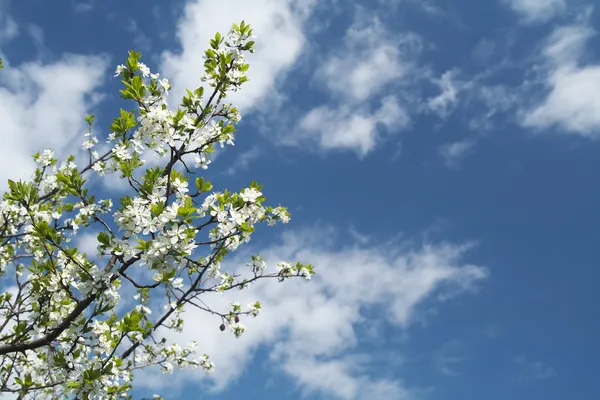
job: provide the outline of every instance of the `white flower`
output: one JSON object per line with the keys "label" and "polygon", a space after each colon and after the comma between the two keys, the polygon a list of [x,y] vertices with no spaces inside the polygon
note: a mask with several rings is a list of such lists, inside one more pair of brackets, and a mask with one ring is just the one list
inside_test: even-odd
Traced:
{"label": "white flower", "polygon": [[126,70],[126,66],[124,65],[118,65],[116,68],[114,77],[116,77],[122,74],[123,71]]}
{"label": "white flower", "polygon": [[218,262],[213,262],[209,267],[207,270],[208,276],[212,278],[220,278],[221,276],[220,267],[220,263]]}
{"label": "white flower", "polygon": [[283,223],[288,223],[290,220],[290,215],[286,208],[284,207],[276,207],[272,212],[273,216],[280,219],[279,220]]}
{"label": "white flower", "polygon": [[299,272],[301,276],[303,276],[306,280],[310,280],[312,275],[310,271],[306,268],[301,268],[300,272]]}
{"label": "white flower", "polygon": [[260,303],[257,300],[257,302],[249,304],[248,306],[249,312],[252,317],[257,317],[260,311],[261,307]]}
{"label": "white flower", "polygon": [[42,167],[45,167],[51,165],[52,159],[54,159],[54,154],[53,150],[49,149],[45,149],[39,156],[36,160]]}
{"label": "white flower", "polygon": [[98,140],[95,136],[94,136],[82,143],[82,147],[87,150],[93,148],[96,142],[97,144]]}
{"label": "white flower", "polygon": [[205,354],[204,354],[200,362],[201,367],[208,373],[212,373],[214,370],[214,363],[210,361],[207,355]]}
{"label": "white flower", "polygon": [[177,278],[173,280],[172,283],[171,282],[173,288],[177,289],[183,287],[183,279],[181,278]]}
{"label": "white flower", "polygon": [[266,267],[266,263],[262,257],[258,256],[252,256],[252,261],[247,264],[251,269],[254,272],[264,271]]}
{"label": "white flower", "polygon": [[105,174],[106,170],[106,162],[100,161],[102,162],[97,162],[92,165],[92,169],[97,172],[101,175],[103,176]]}
{"label": "white flower", "polygon": [[161,273],[155,273],[153,276],[153,280],[157,282],[158,282],[162,281],[163,277],[163,274]]}
{"label": "white flower", "polygon": [[113,150],[113,152],[118,159],[122,161],[128,160],[132,158],[132,154],[131,154],[129,149],[124,145],[116,145]]}
{"label": "white flower", "polygon": [[240,323],[236,323],[231,325],[232,332],[233,332],[236,338],[238,338],[244,333],[245,329],[245,327]]}
{"label": "white flower", "polygon": [[143,76],[144,77],[148,77],[150,74],[150,69],[143,63],[139,62],[138,65],[139,69]]}
{"label": "white flower", "polygon": [[164,78],[160,80],[159,83],[164,90],[169,90],[170,88],[170,84],[168,80],[169,79]]}
{"label": "white flower", "polygon": [[182,180],[178,178],[175,178],[171,183],[174,189],[181,195],[182,195],[188,192],[188,182]]}
{"label": "white flower", "polygon": [[233,208],[230,209],[230,214],[231,216],[230,221],[237,225],[241,225],[245,222],[246,218],[244,214],[242,212],[238,211]]}
{"label": "white flower", "polygon": [[281,277],[289,277],[293,275],[296,271],[296,269],[294,265],[288,262],[279,262],[277,265],[278,270]]}
{"label": "white flower", "polygon": [[196,155],[195,158],[195,168],[201,168],[206,170],[211,162],[204,153],[199,154],[201,155]]}
{"label": "white flower", "polygon": [[169,374],[172,373],[173,369],[173,364],[169,362],[164,362],[162,366],[162,369],[165,374]]}
{"label": "white flower", "polygon": [[241,198],[245,201],[247,202],[254,203],[258,197],[259,197],[263,194],[262,193],[254,188],[248,188],[243,190],[240,194]]}

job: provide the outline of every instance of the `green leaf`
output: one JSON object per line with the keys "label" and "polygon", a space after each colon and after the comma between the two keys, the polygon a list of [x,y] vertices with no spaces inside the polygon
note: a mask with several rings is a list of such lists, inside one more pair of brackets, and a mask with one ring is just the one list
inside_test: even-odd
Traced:
{"label": "green leaf", "polygon": [[138,63],[141,58],[142,54],[141,53],[134,50],[132,50],[128,52],[129,56],[127,60],[126,61],[127,68],[133,71],[137,71],[138,67]]}
{"label": "green leaf", "polygon": [[140,99],[144,97],[146,93],[146,89],[143,83],[142,77],[138,75],[131,79],[131,85],[133,89],[133,91],[136,97],[136,99]]}
{"label": "green leaf", "polygon": [[143,165],[143,163],[139,157],[138,153],[134,152],[131,159],[119,162],[119,167],[122,173],[122,177],[131,177],[135,169]]}
{"label": "green leaf", "polygon": [[99,233],[97,236],[98,241],[104,245],[108,247],[110,244],[110,237],[106,232],[102,231],[103,232],[99,232]]}
{"label": "green leaf", "polygon": [[127,195],[120,199],[120,201],[121,205],[125,208],[133,204],[132,198],[128,195]]}
{"label": "green leaf", "polygon": [[25,386],[29,387],[33,385],[33,382],[31,374],[27,373],[25,376],[25,383],[24,381]]}
{"label": "green leaf", "polygon": [[195,181],[197,189],[200,192],[204,191],[202,190],[204,186],[204,179],[201,177],[198,178],[197,177]]}

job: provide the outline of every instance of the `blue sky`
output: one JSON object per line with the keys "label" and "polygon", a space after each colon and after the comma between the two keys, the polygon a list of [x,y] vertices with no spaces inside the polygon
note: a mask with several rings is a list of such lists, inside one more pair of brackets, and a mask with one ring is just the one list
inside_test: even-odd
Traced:
{"label": "blue sky", "polygon": [[[74,1],[35,2],[0,0],[0,54],[6,67],[0,75],[0,176],[4,191],[6,179],[30,176],[30,154],[51,146],[63,155],[77,150],[85,128],[82,116],[92,111],[98,116],[97,135],[106,137],[109,122],[126,103],[118,98],[119,83],[111,74],[131,48],[141,51],[148,66],[173,81],[172,99],[200,84],[203,50],[216,30],[225,33],[232,22],[244,19],[253,26],[258,39],[247,86],[233,97],[243,115],[235,146],[220,152],[206,174],[218,188],[240,189],[256,178],[271,202],[285,204],[293,214],[290,225],[259,229],[252,241],[234,255],[234,262],[258,251],[270,260],[296,259],[317,265],[315,282],[260,286],[236,297],[260,296],[266,309],[240,340],[218,332],[216,320],[191,310],[183,339],[194,339],[215,360],[217,372],[209,377],[199,371],[140,375],[136,395],[164,394],[166,398],[233,399],[255,397],[270,399],[426,399],[430,400],[503,399],[598,399],[600,316],[597,303],[600,172],[600,35],[600,15],[590,0],[378,0],[349,2],[336,0],[208,0],[160,2]],[[96,190],[116,198],[120,186],[114,179],[107,184],[97,183]],[[81,240],[93,249],[93,234]]]}

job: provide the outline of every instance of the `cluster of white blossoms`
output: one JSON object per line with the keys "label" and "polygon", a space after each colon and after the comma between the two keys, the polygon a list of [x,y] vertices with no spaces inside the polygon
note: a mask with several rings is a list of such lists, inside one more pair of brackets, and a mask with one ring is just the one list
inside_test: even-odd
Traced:
{"label": "cluster of white blossoms", "polygon": [[258,301],[254,303],[251,303],[248,305],[249,313],[252,317],[257,317],[259,314],[261,307],[260,301],[259,303]]}
{"label": "cluster of white blossoms", "polygon": [[93,148],[98,141],[97,137],[93,136],[92,136],[91,132],[88,132],[83,136],[88,137],[90,138],[88,139],[82,143],[82,147],[85,149],[89,150]]}
{"label": "cluster of white blossoms", "polygon": [[[179,331],[183,328],[182,309],[204,292],[222,292],[235,288],[241,289],[259,278],[309,277],[314,273],[310,265],[280,263],[278,271],[267,275],[265,259],[254,255],[248,265],[251,275],[246,279],[220,270],[223,257],[249,240],[257,222],[288,222],[291,216],[285,207],[266,207],[261,185],[253,182],[238,193],[223,191],[211,192],[212,184],[197,177],[195,189],[178,167],[188,168],[183,159],[193,155],[197,168],[207,169],[213,145],[234,145],[235,124],[240,121],[239,111],[232,104],[220,104],[226,92],[237,90],[247,79],[243,52],[253,51],[252,30],[244,23],[234,26],[227,38],[216,35],[205,55],[205,79],[215,92],[205,101],[202,87],[188,93],[177,110],[168,108],[167,97],[171,84],[140,61],[141,54],[131,51],[126,64],[117,67],[114,75],[121,77],[125,86],[121,96],[136,102],[139,108],[137,113],[122,110],[111,126],[107,142],[112,147],[103,155],[94,150],[99,138],[92,135],[93,116],[85,117],[89,125],[82,147],[89,153],[90,165],[79,171],[72,155],[59,165],[51,149],[33,156],[38,166],[31,182],[9,182],[10,189],[0,203],[0,276],[5,276],[14,265],[16,293],[0,293],[0,312],[6,323],[0,326],[0,388],[48,399],[60,398],[115,399],[127,396],[132,386],[132,369],[157,366],[167,374],[175,368],[199,367],[210,373],[215,367],[206,354],[194,360],[196,343],[184,347],[155,337],[164,329]],[[98,200],[88,194],[83,174],[89,171],[105,176],[108,171],[120,172],[136,194],[121,198],[121,207],[114,211],[111,199]],[[93,225],[99,228],[96,263],[68,244],[81,227]],[[228,313],[207,310],[223,319],[237,338],[246,330],[239,318],[243,315],[258,316],[262,305],[254,301],[244,311],[239,303],[233,303]],[[168,160],[166,166],[147,169],[141,177],[137,172],[144,162],[141,157],[152,151]],[[122,305],[120,293],[124,284],[137,292],[134,306]],[[210,255],[196,259],[192,254],[200,245],[210,248]],[[209,241],[199,241],[197,237],[203,231]],[[195,198],[206,195],[198,207]],[[153,306],[159,303],[165,307],[162,311]],[[163,299],[151,301],[156,293]]]}
{"label": "cluster of white blossoms", "polygon": [[310,280],[312,275],[314,274],[310,265],[304,265],[299,263],[293,264],[289,262],[278,262],[277,266],[279,273],[280,281],[293,276],[303,276],[306,280]]}
{"label": "cluster of white blossoms", "polygon": [[[248,66],[244,60],[244,51],[248,51],[253,52],[253,46],[254,42],[250,39],[256,38],[252,35],[252,31],[243,21],[239,26],[235,25],[233,30],[229,34],[227,38],[224,38],[218,33],[211,42],[211,49],[207,50],[204,55],[206,70],[206,74],[200,79],[208,83],[210,87],[216,87],[223,83],[223,78],[226,78],[226,83],[231,86],[231,91],[237,91],[243,83],[247,81],[246,73]],[[225,77],[215,70],[214,67],[218,59],[223,59],[227,60]],[[220,46],[224,41],[225,47]]]}

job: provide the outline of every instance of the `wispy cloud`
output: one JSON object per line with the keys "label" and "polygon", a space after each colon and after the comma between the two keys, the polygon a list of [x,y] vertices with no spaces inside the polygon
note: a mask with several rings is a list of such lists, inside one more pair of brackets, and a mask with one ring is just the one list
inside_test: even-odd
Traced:
{"label": "wispy cloud", "polygon": [[78,13],[86,13],[92,11],[94,8],[93,0],[78,0],[72,2],[73,10]]}
{"label": "wispy cloud", "polygon": [[27,26],[27,30],[29,35],[32,39],[33,40],[35,45],[39,47],[43,46],[44,42],[44,33],[42,29],[38,26],[34,24],[30,24]]}
{"label": "wispy cloud", "polygon": [[[335,246],[339,231],[329,227],[319,226],[301,231],[283,233],[282,242],[258,252],[268,260],[271,269],[278,260],[300,260],[318,266],[318,273],[310,283],[295,281],[280,285],[269,282],[252,286],[242,292],[203,299],[212,307],[226,308],[229,301],[236,300],[244,304],[257,300],[263,304],[264,314],[255,319],[244,321],[249,330],[239,340],[218,331],[218,320],[206,313],[192,308],[186,310],[187,324],[180,339],[195,339],[200,328],[204,332],[200,351],[210,353],[217,365],[216,373],[203,379],[211,379],[216,390],[226,387],[231,381],[241,375],[253,357],[254,351],[260,346],[269,352],[270,365],[283,371],[297,382],[301,390],[307,394],[315,392],[344,399],[407,398],[410,391],[399,381],[371,376],[368,367],[371,356],[360,351],[361,336],[356,331],[380,320],[407,330],[418,317],[416,307],[426,299],[435,299],[434,294],[448,291],[467,290],[488,275],[485,268],[461,262],[467,246],[433,245],[399,251],[400,246],[370,246],[356,242],[340,248]],[[182,379],[198,382],[202,374],[185,372],[178,375]],[[363,310],[374,307],[382,310],[378,319],[365,315]],[[231,265],[243,265],[250,253],[239,253]]]}
{"label": "wispy cloud", "polygon": [[501,0],[521,16],[523,22],[529,24],[545,22],[561,14],[565,11],[567,6],[565,0]]}
{"label": "wispy cloud", "polygon": [[225,172],[230,175],[232,175],[241,170],[247,169],[251,162],[255,160],[261,155],[261,151],[258,146],[254,146],[246,151],[239,154],[234,162]]}
{"label": "wispy cloud", "polygon": [[[413,64],[407,60],[411,53],[419,53],[421,46],[419,36],[409,33],[396,37],[384,27],[378,19],[373,19],[367,22],[358,19],[347,30],[342,47],[333,51],[329,56],[319,67],[316,74],[316,80],[329,89],[336,98],[354,102],[362,102],[369,99],[386,85],[407,76],[413,69]],[[345,71],[344,75],[339,73]]]}
{"label": "wispy cloud", "polygon": [[[364,157],[381,143],[382,135],[381,126],[396,133],[409,125],[411,119],[402,98],[390,90],[390,86],[396,87],[398,92],[423,76],[415,67],[417,58],[421,51],[421,39],[413,33],[392,33],[375,17],[370,18],[361,13],[347,29],[342,43],[329,53],[317,68],[314,80],[327,90],[333,104],[317,106],[306,113],[298,123],[298,128],[282,138],[283,144],[314,144],[319,150],[348,150],[356,152],[359,157]],[[404,91],[408,97],[410,91]],[[340,74],[341,69],[346,73]]]}
{"label": "wispy cloud", "polygon": [[466,359],[463,354],[464,352],[461,342],[455,339],[446,343],[437,350],[434,354],[434,364],[439,373],[446,376],[456,376],[460,375],[458,365]]}
{"label": "wispy cloud", "polygon": [[550,366],[546,364],[539,361],[532,361],[522,355],[516,358],[515,361],[517,367],[518,377],[519,380],[546,380],[556,376],[556,371]]}
{"label": "wispy cloud", "polygon": [[471,130],[481,133],[488,132],[498,128],[498,121],[493,119],[502,116],[502,124],[509,122],[514,118],[512,113],[522,104],[526,93],[524,86],[515,87],[511,87],[504,85],[497,85],[487,86],[483,84],[480,85],[474,84],[470,93],[471,101],[475,101],[485,106],[485,110],[482,114],[478,114],[470,119],[468,126]]}
{"label": "wispy cloud", "polygon": [[492,56],[496,49],[496,44],[493,40],[486,38],[482,38],[476,45],[471,53],[471,55],[475,61],[480,62],[484,62],[488,60]]}
{"label": "wispy cloud", "polygon": [[407,125],[410,120],[409,115],[399,104],[395,97],[389,96],[382,99],[379,107],[372,111],[357,109],[345,104],[337,107],[322,106],[311,110],[299,121],[298,128],[293,137],[283,138],[283,143],[292,143],[315,142],[320,149],[325,150],[339,149],[355,151],[360,157],[364,157],[380,143],[380,132],[378,126],[380,124],[398,129]]}
{"label": "wispy cloud", "polygon": [[548,93],[539,104],[523,113],[522,121],[524,126],[535,128],[539,130],[557,127],[567,132],[591,138],[596,138],[600,136],[600,64],[591,64],[583,62],[583,57],[588,41],[595,33],[584,20],[574,25],[558,28],[548,38],[543,54],[546,60],[547,74],[545,78]]}
{"label": "wispy cloud", "polygon": [[465,139],[460,141],[459,141],[442,145],[438,148],[438,152],[443,159],[447,166],[455,168],[459,166],[462,159],[467,155],[474,149],[475,145],[475,141],[471,139]]}
{"label": "wispy cloud", "polygon": [[12,40],[18,36],[20,31],[19,26],[9,13],[8,9],[9,7],[9,0],[0,0],[0,44],[6,43]]}
{"label": "wispy cloud", "polygon": [[427,106],[434,112],[443,118],[447,117],[454,109],[458,101],[458,94],[461,89],[462,83],[452,79],[456,72],[454,71],[447,71],[438,79],[434,79],[433,82],[441,89],[441,93],[435,97],[431,98],[427,100]]}
{"label": "wispy cloud", "polygon": [[135,19],[129,19],[125,25],[125,29],[130,32],[133,36],[133,41],[135,48],[141,51],[146,51],[150,49],[152,41],[144,32],[139,26]]}
{"label": "wispy cloud", "polygon": [[498,325],[493,323],[489,323],[482,329],[482,333],[489,339],[495,339],[501,336],[503,332],[502,331],[502,330]]}

